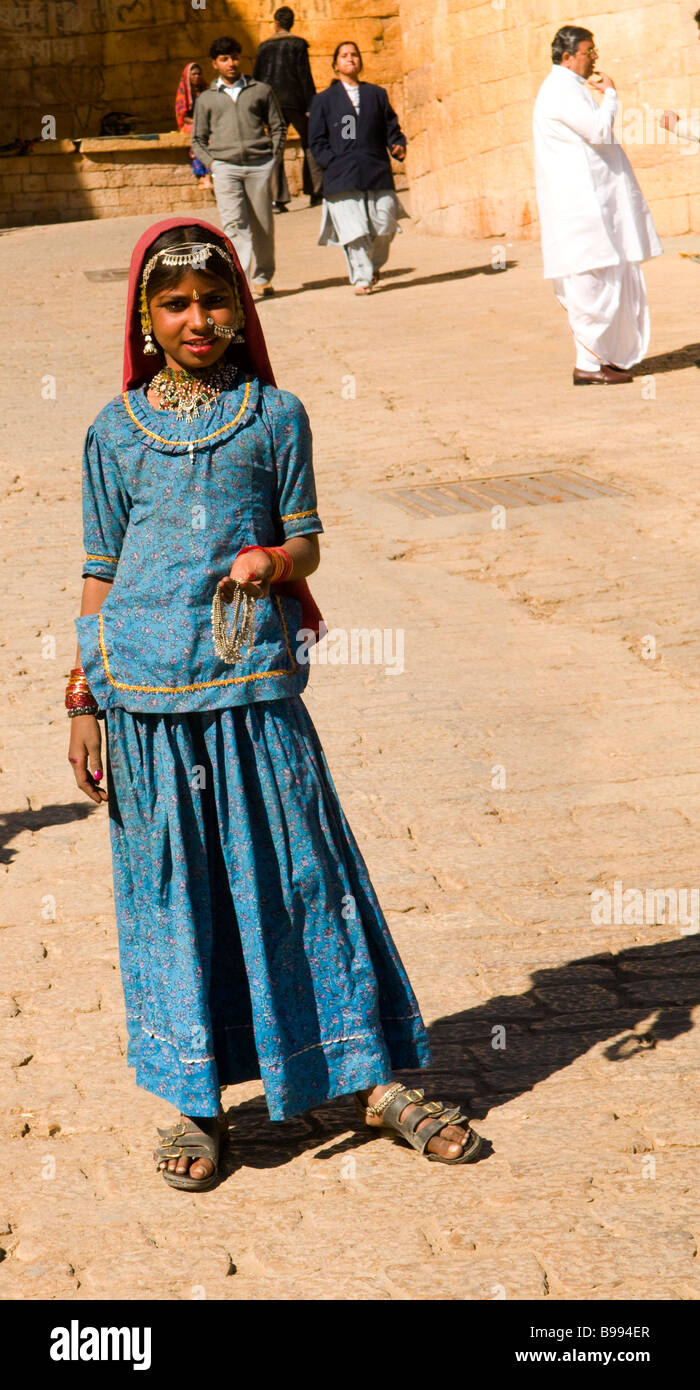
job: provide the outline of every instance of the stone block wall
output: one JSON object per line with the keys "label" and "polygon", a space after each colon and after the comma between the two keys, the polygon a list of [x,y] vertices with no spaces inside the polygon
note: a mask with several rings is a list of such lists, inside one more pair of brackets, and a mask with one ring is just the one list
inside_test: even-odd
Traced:
{"label": "stone block wall", "polygon": [[[215,209],[214,197],[194,180],[187,152],[189,144],[188,137],[175,133],[146,142],[124,139],[87,138],[77,143],[70,141],[44,143],[25,156],[0,159],[0,228],[148,213],[171,213],[196,208],[206,216]],[[291,195],[302,193],[302,152],[298,138],[287,142],[285,165]]]}
{"label": "stone block wall", "polygon": [[[567,17],[556,0],[305,0],[294,5],[297,31],[310,41],[312,70],[319,90],[331,80],[330,56],[337,42],[353,37],[363,50],[366,78],[386,86],[409,137],[408,176],[414,216],[426,231],[481,237],[529,238],[538,234],[531,135],[532,105],[551,63],[549,47],[554,32]],[[54,115],[58,141],[96,135],[105,112],[122,110],[138,117],[140,133],[171,131],[174,125],[174,94],[184,63],[196,59],[210,72],[207,51],[213,37],[231,31],[244,45],[244,71],[251,71],[257,44],[271,33],[275,0],[17,0],[0,8],[0,40],[11,57],[2,76],[2,142],[35,140],[30,159],[0,159],[0,225],[10,225],[68,214],[96,217],[137,207],[160,212],[180,190],[185,201],[205,198],[192,185],[184,151],[174,154],[99,161],[99,168],[40,142],[42,116]],[[700,230],[700,145],[686,145],[660,131],[654,112],[666,107],[700,112],[700,45],[692,11],[700,0],[584,0],[588,7],[574,18],[595,32],[601,67],[615,78],[622,106],[617,125],[662,235]],[[289,151],[290,175],[297,191],[298,147]],[[60,156],[70,162],[64,166],[37,164]],[[74,179],[52,189],[41,179]]]}
{"label": "stone block wall", "polygon": [[[127,112],[137,117],[141,132],[170,130],[175,126],[174,99],[179,78],[186,61],[203,60],[213,37],[232,28],[231,11],[239,8],[217,0],[206,0],[205,9],[194,9],[190,0],[19,0],[0,9],[0,39],[15,58],[3,74],[5,140],[40,138],[42,115],[55,115],[59,139],[99,134],[101,116],[111,111]],[[246,24],[238,21],[234,27],[243,46],[252,51],[254,38]]]}
{"label": "stone block wall", "polygon": [[532,108],[538,88],[551,67],[550,40],[562,23],[575,22],[593,31],[600,56],[599,67],[615,79],[621,106],[615,133],[622,139],[662,235],[700,230],[700,145],[690,145],[660,131],[655,113],[666,107],[700,112],[700,47],[692,0],[587,0],[585,10],[568,16],[551,0],[400,0],[403,52],[405,120],[410,143],[407,167],[414,216],[427,231],[471,236],[520,238],[538,235],[531,132]]}
{"label": "stone block wall", "polygon": [[[169,131],[175,126],[174,98],[181,71],[188,61],[200,61],[209,80],[213,75],[207,53],[213,38],[231,32],[243,46],[243,71],[251,72],[258,43],[273,33],[272,16],[278,0],[204,0],[160,0],[15,0],[0,7],[0,43],[13,56],[3,73],[1,144],[16,139],[31,140],[40,138],[42,116],[54,115],[58,139],[99,134],[101,116],[111,111],[125,111],[139,118],[138,131]],[[332,76],[330,60],[335,45],[346,37],[355,39],[364,53],[367,78],[387,86],[397,103],[402,98],[402,53],[398,0],[308,0],[292,6],[297,17],[295,30],[309,40],[312,70],[318,89],[327,86]]]}

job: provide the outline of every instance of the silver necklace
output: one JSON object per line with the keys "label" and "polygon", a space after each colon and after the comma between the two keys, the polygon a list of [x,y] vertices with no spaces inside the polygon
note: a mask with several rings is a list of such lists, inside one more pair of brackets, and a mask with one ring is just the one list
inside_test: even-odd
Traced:
{"label": "silver necklace", "polygon": [[234,580],[236,586],[232,608],[232,624],[229,632],[219,588],[214,594],[211,619],[214,649],[220,660],[229,665],[235,664],[239,660],[244,647],[249,648],[252,642],[254,622],[254,605],[256,600],[244,592],[239,582]]}

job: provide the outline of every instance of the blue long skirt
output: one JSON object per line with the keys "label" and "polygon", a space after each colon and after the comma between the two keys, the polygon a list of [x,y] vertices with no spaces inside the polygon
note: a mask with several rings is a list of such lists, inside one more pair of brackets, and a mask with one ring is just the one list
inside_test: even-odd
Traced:
{"label": "blue long skirt", "polygon": [[129,1040],[127,1057],[139,1085],[195,1116],[217,1114],[220,1087],[261,1077],[271,1120],[287,1119],[327,1099],[388,1081],[392,1069],[428,1066],[429,1046],[419,1009],[338,798],[313,724],[299,697],[191,714],[133,714],[117,708],[106,715],[110,786],[109,804],[116,908]]}

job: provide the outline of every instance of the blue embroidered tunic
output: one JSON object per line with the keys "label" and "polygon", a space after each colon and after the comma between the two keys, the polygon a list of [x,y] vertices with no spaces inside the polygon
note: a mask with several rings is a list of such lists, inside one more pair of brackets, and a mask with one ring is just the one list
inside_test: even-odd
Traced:
{"label": "blue embroidered tunic", "polygon": [[308,663],[295,658],[302,607],[295,598],[275,595],[255,603],[254,641],[235,666],[226,665],[214,654],[210,606],[217,586],[243,545],[281,545],[286,538],[323,531],[317,512],[309,420],[299,399],[251,377],[220,395],[212,409],[189,423],[149,405],[144,388],[127,392],[105,406],[88,432],[84,455],[83,504],[86,559],[82,574],[115,581],[99,612],[76,620],[82,662],[92,691],[103,709],[118,707],[135,712],[180,712],[208,710],[298,695],[308,681]]}

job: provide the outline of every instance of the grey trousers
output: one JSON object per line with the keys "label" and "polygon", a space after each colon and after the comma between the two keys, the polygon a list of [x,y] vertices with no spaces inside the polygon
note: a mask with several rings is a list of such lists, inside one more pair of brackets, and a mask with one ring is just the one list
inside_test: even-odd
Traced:
{"label": "grey trousers", "polygon": [[218,209],[224,232],[233,242],[246,278],[251,274],[251,263],[254,259],[253,281],[259,284],[269,283],[273,278],[275,269],[274,248],[274,219],[272,205],[271,178],[275,162],[271,160],[261,165],[242,166],[219,160],[213,160],[211,170]]}

